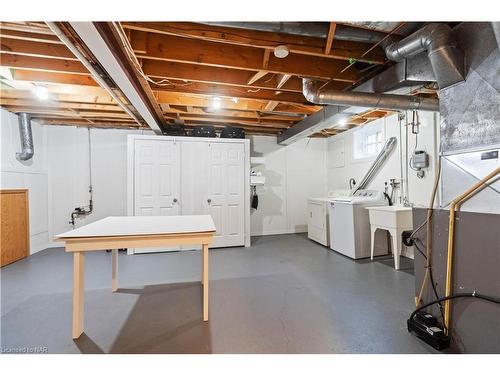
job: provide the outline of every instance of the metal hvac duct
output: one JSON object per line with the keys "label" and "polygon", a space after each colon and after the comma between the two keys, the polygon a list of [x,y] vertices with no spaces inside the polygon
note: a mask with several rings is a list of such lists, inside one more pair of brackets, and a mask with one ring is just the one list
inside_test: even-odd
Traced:
{"label": "metal hvac duct", "polygon": [[427,98],[405,95],[386,94],[359,92],[348,92],[337,90],[332,90],[328,89],[322,90],[317,88],[317,82],[307,78],[303,78],[303,96],[310,102],[317,104],[363,107],[370,108],[376,108],[392,110],[411,110],[434,111],[439,111],[439,99]]}
{"label": "metal hvac duct", "polygon": [[[230,27],[243,29],[286,34],[305,36],[309,37],[326,38],[328,34],[329,27],[329,23],[321,22],[204,22],[205,24],[217,26]],[[387,34],[382,32],[344,25],[337,24],[334,39],[352,41],[366,43],[379,43]]]}
{"label": "metal hvac duct", "polygon": [[354,191],[353,194],[358,190],[365,189],[376,174],[380,169],[385,161],[389,156],[394,149],[397,143],[396,137],[390,137],[386,142],[384,146],[380,152],[359,184]]}
{"label": "metal hvac duct", "polygon": [[414,33],[400,41],[390,44],[384,48],[388,59],[395,61],[402,61],[406,58],[416,55],[424,51],[426,51],[435,75],[439,88],[443,89],[461,82],[465,81],[464,64],[464,58],[462,52],[457,47],[457,43],[452,30],[448,25],[441,23],[432,23],[423,27]]}
{"label": "metal hvac duct", "polygon": [[31,120],[29,113],[18,113],[20,139],[21,141],[22,152],[16,153],[16,157],[18,160],[25,161],[29,160],[33,157],[34,153],[34,147],[32,135]]}

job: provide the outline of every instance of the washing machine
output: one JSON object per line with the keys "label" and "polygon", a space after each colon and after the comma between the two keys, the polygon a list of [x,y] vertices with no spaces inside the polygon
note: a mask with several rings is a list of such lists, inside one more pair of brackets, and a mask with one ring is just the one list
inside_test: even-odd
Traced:
{"label": "washing machine", "polygon": [[358,190],[352,196],[346,197],[338,197],[331,200],[329,206],[330,248],[335,251],[354,259],[369,257],[371,245],[370,232],[369,214],[365,207],[372,206],[383,206],[388,204],[382,192],[374,190]]}
{"label": "washing machine", "polygon": [[308,226],[308,238],[328,247],[329,245],[329,206],[332,199],[340,197],[346,197],[351,194],[351,190],[333,190],[329,192],[327,197],[309,198],[307,202]]}

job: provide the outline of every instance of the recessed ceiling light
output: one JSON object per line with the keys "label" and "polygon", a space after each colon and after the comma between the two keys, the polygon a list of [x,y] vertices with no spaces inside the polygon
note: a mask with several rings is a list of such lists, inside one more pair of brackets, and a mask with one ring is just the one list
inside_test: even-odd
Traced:
{"label": "recessed ceiling light", "polygon": [[35,86],[34,89],[34,93],[39,100],[47,100],[49,97],[49,92],[47,87],[41,86]]}
{"label": "recessed ceiling light", "polygon": [[275,57],[280,58],[284,58],[288,56],[289,52],[289,48],[285,45],[279,45],[274,48],[274,53]]}

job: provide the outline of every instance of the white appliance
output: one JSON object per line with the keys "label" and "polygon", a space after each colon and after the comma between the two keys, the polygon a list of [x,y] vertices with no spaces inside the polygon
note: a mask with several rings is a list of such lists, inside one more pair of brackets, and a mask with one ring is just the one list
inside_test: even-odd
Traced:
{"label": "white appliance", "polygon": [[351,190],[333,190],[328,193],[328,197],[310,198],[308,200],[308,238],[317,242],[325,246],[329,246],[329,206],[332,199],[339,197],[347,197],[351,194]]}
{"label": "white appliance", "polygon": [[[184,137],[130,135],[128,139],[128,215],[142,216],[163,215],[190,215],[211,214],[216,227],[216,233],[211,247],[243,246],[249,244],[250,187],[249,182],[250,167],[249,154],[249,141],[244,139],[231,139]],[[176,250],[174,249],[151,249],[146,252]],[[187,245],[181,249],[193,248]],[[144,252],[139,250],[133,252]]]}
{"label": "white appliance", "polygon": [[369,257],[371,248],[369,214],[365,207],[372,206],[381,206],[388,205],[382,192],[373,190],[357,190],[352,196],[346,197],[339,197],[332,199],[329,206],[330,248],[344,255],[354,259]]}

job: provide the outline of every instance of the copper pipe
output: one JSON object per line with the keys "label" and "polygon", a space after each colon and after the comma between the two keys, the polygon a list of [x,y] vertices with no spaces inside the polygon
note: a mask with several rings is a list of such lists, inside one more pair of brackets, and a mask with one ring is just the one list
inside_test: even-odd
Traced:
{"label": "copper pipe", "polygon": [[[447,260],[446,283],[446,291],[445,296],[448,297],[451,295],[452,283],[453,249],[454,245],[455,209],[459,210],[462,203],[467,200],[478,191],[490,183],[490,180],[500,174],[500,167],[499,167],[471,187],[451,202],[449,221],[448,237]],[[444,322],[446,334],[450,331],[451,299],[445,301],[445,320]]]}

